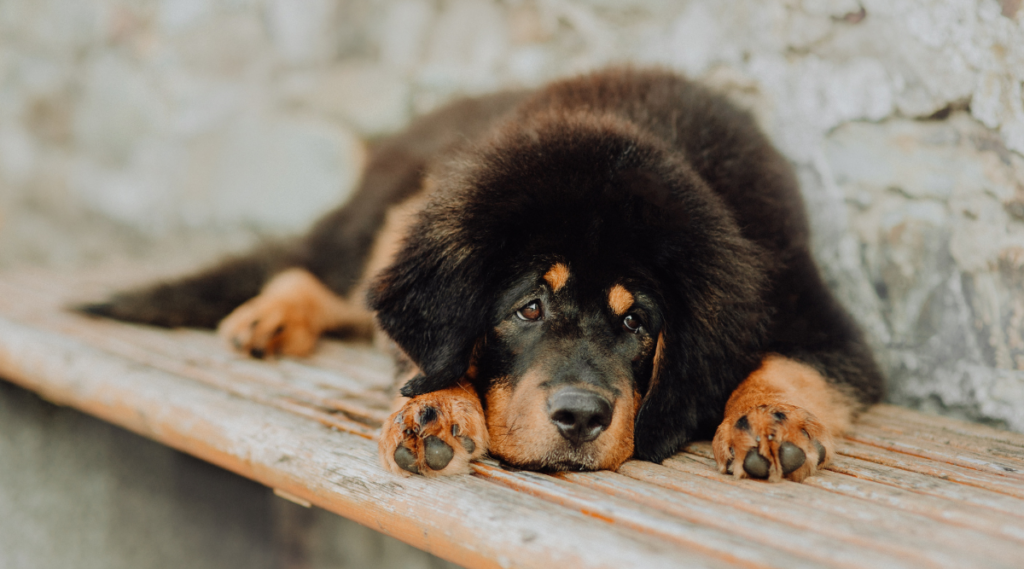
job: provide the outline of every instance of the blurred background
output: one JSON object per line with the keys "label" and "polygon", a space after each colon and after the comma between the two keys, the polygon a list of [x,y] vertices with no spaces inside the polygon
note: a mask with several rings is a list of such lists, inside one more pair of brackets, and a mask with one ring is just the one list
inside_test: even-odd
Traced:
{"label": "blurred background", "polygon": [[[890,401],[1024,431],[1024,4],[1018,0],[0,0],[0,271],[31,267],[72,270],[114,263],[198,263],[266,238],[299,232],[322,211],[344,200],[357,181],[367,141],[397,131],[411,118],[459,96],[530,85],[612,63],[664,65],[708,82],[751,110],[797,170],[815,230],[815,251],[830,284],[864,326],[890,379]],[[432,567],[442,563],[323,512],[301,511],[247,482],[0,383],[0,567]]]}

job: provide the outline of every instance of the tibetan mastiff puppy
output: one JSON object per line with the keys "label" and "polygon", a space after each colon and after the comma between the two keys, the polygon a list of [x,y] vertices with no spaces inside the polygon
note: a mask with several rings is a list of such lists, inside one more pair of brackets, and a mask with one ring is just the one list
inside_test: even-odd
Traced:
{"label": "tibetan mastiff puppy", "polygon": [[794,173],[747,114],[707,89],[677,75],[657,70],[613,69],[553,83],[538,91],[510,92],[458,102],[414,122],[407,130],[374,146],[357,192],[346,205],[324,216],[303,239],[246,255],[181,280],[123,294],[81,309],[92,314],[157,325],[216,327],[231,346],[255,357],[308,354],[322,333],[339,328],[378,334],[396,353],[401,398],[378,439],[382,464],[396,474],[444,475],[469,472],[469,462],[488,453],[515,467],[543,470],[615,469],[630,457],[659,463],[693,438],[711,438],[719,470],[740,478],[801,480],[827,464],[835,452],[834,442],[861,407],[880,400],[884,381],[858,328],[826,287],[809,251],[808,227]]}

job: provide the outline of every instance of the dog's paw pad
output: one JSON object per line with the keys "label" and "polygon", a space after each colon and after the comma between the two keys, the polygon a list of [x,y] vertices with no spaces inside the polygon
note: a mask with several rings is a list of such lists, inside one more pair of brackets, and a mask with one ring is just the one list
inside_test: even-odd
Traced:
{"label": "dog's paw pad", "polygon": [[436,436],[430,435],[424,441],[424,450],[425,460],[427,464],[432,470],[437,471],[442,470],[449,465],[454,456],[454,449]]}
{"label": "dog's paw pad", "polygon": [[784,475],[788,475],[803,466],[806,461],[806,453],[791,442],[787,441],[781,444],[778,451],[779,461]]}
{"label": "dog's paw pad", "polygon": [[481,457],[487,451],[488,437],[482,408],[477,398],[460,388],[453,388],[412,398],[384,424],[379,442],[379,450],[382,463],[391,472],[402,475],[417,474],[428,476],[468,473],[470,461]]}
{"label": "dog's paw pad", "polygon": [[416,465],[416,456],[411,450],[404,446],[399,446],[395,451],[393,458],[396,464],[402,469],[414,474],[418,474],[419,471]]}
{"label": "dog's paw pad", "polygon": [[749,478],[776,481],[784,479],[799,481],[812,474],[825,465],[832,455],[834,446],[828,433],[812,414],[801,408],[789,405],[772,404],[756,406],[726,418],[717,430],[713,443],[716,461],[721,472],[731,474],[738,478]]}
{"label": "dog's paw pad", "polygon": [[764,479],[769,478],[771,463],[754,449],[750,449],[747,453],[743,463],[743,468],[747,475],[753,478]]}

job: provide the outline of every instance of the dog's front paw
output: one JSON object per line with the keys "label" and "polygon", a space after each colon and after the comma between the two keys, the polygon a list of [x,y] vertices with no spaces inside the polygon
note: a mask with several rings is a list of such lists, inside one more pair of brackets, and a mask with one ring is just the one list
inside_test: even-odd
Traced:
{"label": "dog's front paw", "polygon": [[391,472],[405,476],[416,474],[428,476],[462,474],[470,472],[469,461],[482,457],[488,450],[488,436],[482,407],[472,387],[459,386],[419,396],[409,400],[387,420],[383,427],[379,443],[379,452],[382,464]]}
{"label": "dog's front paw", "polygon": [[834,453],[834,444],[828,432],[811,413],[799,407],[777,403],[755,406],[729,414],[717,429],[713,442],[714,455],[720,472],[733,474],[737,478],[748,478],[765,479],[774,482],[786,479],[798,482],[827,465]]}

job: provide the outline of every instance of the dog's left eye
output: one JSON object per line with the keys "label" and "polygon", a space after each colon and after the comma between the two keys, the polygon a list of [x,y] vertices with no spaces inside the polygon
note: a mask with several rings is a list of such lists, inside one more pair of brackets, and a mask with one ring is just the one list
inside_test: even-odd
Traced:
{"label": "dog's left eye", "polygon": [[627,315],[623,321],[623,328],[628,331],[633,333],[637,333],[641,327],[641,323],[639,319],[633,315]]}
{"label": "dog's left eye", "polygon": [[539,300],[534,300],[521,308],[516,312],[516,316],[522,320],[527,321],[534,321],[538,320],[542,317],[542,313]]}

